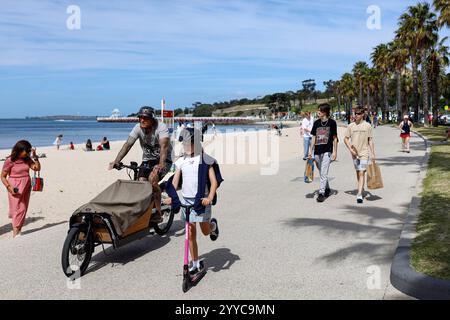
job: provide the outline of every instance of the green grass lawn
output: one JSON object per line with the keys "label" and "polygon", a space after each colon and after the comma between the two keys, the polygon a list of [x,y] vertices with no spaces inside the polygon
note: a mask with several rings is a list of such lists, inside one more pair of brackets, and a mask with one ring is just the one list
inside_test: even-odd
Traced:
{"label": "green grass lawn", "polygon": [[[450,143],[432,146],[427,175],[423,183],[423,187],[421,206],[421,213],[417,227],[418,235],[414,241],[411,254],[411,262],[413,267],[418,271],[433,277],[445,279],[450,279]],[[439,141],[443,138],[445,127],[440,127],[436,128],[418,128],[415,129],[433,141]]]}

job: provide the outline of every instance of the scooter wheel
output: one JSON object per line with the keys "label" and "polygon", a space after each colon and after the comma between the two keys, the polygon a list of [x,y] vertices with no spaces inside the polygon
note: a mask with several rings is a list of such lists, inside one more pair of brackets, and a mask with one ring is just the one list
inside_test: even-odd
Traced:
{"label": "scooter wheel", "polygon": [[187,279],[183,279],[182,288],[183,292],[186,293],[189,289],[189,280]]}

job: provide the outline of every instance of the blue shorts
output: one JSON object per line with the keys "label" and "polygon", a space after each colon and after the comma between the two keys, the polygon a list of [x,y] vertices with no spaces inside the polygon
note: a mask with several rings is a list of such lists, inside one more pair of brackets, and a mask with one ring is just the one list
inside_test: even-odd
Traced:
{"label": "blue shorts", "polygon": [[366,159],[353,159],[354,166],[357,172],[358,171],[365,171],[367,170],[368,162],[370,162]]}
{"label": "blue shorts", "polygon": [[[205,212],[201,214],[197,214],[194,209],[195,208],[191,208],[190,215],[190,220],[189,218],[190,223],[199,222],[209,222],[211,219],[212,212],[211,207],[211,205],[207,206],[206,207]],[[185,205],[193,205],[195,201],[195,198],[182,198],[181,202]],[[186,220],[185,209],[181,207],[181,218],[184,222]]]}

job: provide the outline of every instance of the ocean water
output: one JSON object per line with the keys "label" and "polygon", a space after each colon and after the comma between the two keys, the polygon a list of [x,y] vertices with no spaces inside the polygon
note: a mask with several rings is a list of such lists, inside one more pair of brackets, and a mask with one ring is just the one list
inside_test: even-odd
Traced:
{"label": "ocean water", "polygon": [[[95,121],[63,121],[22,119],[12,120],[0,119],[0,149],[11,149],[18,140],[28,140],[32,145],[37,147],[52,146],[57,135],[63,134],[63,146],[72,142],[76,144],[86,143],[87,139],[91,139],[94,146],[98,145],[102,138],[106,136],[111,141],[126,140],[135,123],[99,123]],[[257,125],[230,125],[224,126],[220,125],[216,125],[216,130],[224,133],[229,130],[240,129],[240,130],[257,129],[265,129],[265,126]],[[210,126],[207,133],[212,133]]]}

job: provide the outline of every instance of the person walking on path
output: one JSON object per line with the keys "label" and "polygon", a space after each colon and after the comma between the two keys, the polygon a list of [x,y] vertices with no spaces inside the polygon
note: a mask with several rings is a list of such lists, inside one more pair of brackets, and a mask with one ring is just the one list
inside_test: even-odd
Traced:
{"label": "person walking on path", "polygon": [[[169,179],[167,191],[170,197],[165,200],[165,204],[173,204],[173,210],[177,211],[180,200],[179,199],[176,190],[181,182],[181,190],[184,205],[195,205],[189,216],[189,242],[190,252],[193,264],[190,270],[191,275],[203,271],[204,267],[203,261],[199,261],[198,250],[198,246],[196,236],[196,223],[200,223],[200,229],[205,236],[209,236],[212,241],[216,241],[219,235],[219,230],[217,220],[211,217],[212,212],[211,206],[215,204],[217,199],[216,191],[223,180],[221,176],[219,167],[215,159],[204,153],[201,144],[201,137],[202,133],[197,129],[190,128],[182,131],[180,139],[183,145],[184,155],[175,162],[176,171],[173,177]],[[187,219],[183,208],[182,213],[183,220]]]}
{"label": "person walking on path", "polygon": [[310,145],[312,137],[311,132],[313,126],[313,122],[311,118],[311,114],[310,112],[306,112],[301,124],[301,130],[300,128],[301,133],[303,136],[303,141],[304,153],[303,160],[306,160],[308,156],[309,150]]}
{"label": "person walking on path", "polygon": [[413,124],[409,119],[408,115],[404,115],[403,121],[400,123],[399,128],[401,132],[400,136],[402,140],[402,151],[409,153],[410,153],[410,143],[409,145],[410,137],[410,131],[412,127],[413,129]]}
{"label": "person walking on path", "polygon": [[56,145],[57,150],[60,150],[60,145],[61,147],[63,135],[58,135],[55,140],[53,144],[54,145]]}
{"label": "person walking on path", "polygon": [[355,111],[355,121],[348,126],[345,135],[345,143],[351,154],[356,172],[358,186],[357,197],[357,203],[363,203],[363,192],[365,180],[365,172],[366,172],[369,160],[369,148],[370,150],[372,162],[375,162],[375,156],[373,138],[372,126],[363,119],[365,115],[364,108],[358,107]]}
{"label": "person walking on path", "polygon": [[331,191],[328,178],[329,169],[331,162],[336,160],[337,156],[338,137],[337,132],[337,125],[336,121],[330,118],[330,112],[331,108],[329,104],[325,103],[319,105],[318,115],[319,119],[314,122],[311,132],[312,138],[308,158],[312,158],[314,149],[314,158],[320,174],[320,185],[319,194],[316,200],[319,202],[323,202],[330,195]]}
{"label": "person walking on path", "polygon": [[35,150],[28,141],[22,140],[16,143],[12,150],[11,154],[6,160],[3,166],[1,177],[2,182],[8,191],[9,209],[9,216],[12,220],[13,232],[13,237],[21,236],[21,230],[24,224],[26,215],[28,209],[31,192],[31,179],[29,174],[29,170],[38,171],[42,170]]}

